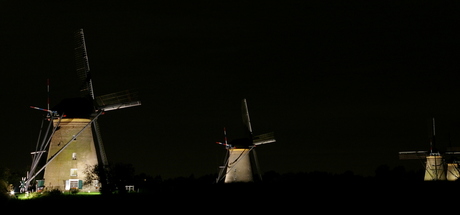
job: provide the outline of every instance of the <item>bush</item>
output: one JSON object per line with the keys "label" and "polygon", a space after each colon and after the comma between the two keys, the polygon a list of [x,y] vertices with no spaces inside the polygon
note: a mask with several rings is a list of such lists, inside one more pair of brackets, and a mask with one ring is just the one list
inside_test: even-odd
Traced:
{"label": "bush", "polygon": [[6,181],[0,179],[0,201],[8,199],[12,196],[9,195],[9,188]]}
{"label": "bush", "polygon": [[71,194],[78,194],[79,193],[79,189],[75,188],[71,188],[70,191]]}
{"label": "bush", "polygon": [[43,192],[42,196],[51,197],[60,196],[64,194],[59,190],[57,189],[54,189],[52,190]]}

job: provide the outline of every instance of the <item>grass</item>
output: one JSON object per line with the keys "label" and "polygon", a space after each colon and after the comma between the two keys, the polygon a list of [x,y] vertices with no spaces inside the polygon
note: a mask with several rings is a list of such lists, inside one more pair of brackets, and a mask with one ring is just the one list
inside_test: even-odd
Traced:
{"label": "grass", "polygon": [[[18,200],[25,200],[37,198],[48,195],[45,193],[33,193],[29,194],[23,193],[18,193],[20,194],[15,194]],[[99,192],[83,192],[71,193],[70,191],[66,191],[61,194],[63,195],[68,195],[75,196],[73,195],[84,196],[90,196],[101,195],[101,193]]]}

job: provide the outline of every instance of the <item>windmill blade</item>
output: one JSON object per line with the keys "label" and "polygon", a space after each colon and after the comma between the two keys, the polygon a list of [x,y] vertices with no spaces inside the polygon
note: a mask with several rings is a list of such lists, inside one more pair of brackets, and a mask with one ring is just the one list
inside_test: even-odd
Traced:
{"label": "windmill blade", "polygon": [[109,165],[103,142],[101,134],[99,125],[97,119],[94,119],[93,123],[92,121],[93,127],[94,132],[95,130],[96,139],[98,144],[98,148],[99,156],[101,160],[103,167],[104,172],[103,172],[105,179],[105,183],[108,184],[109,184],[109,178],[108,174],[109,170]]}
{"label": "windmill blade", "polygon": [[403,152],[399,152],[399,159],[403,160],[414,159],[425,159],[428,154],[428,152],[426,151],[401,151]]}
{"label": "windmill blade", "polygon": [[[33,155],[33,159],[30,171],[29,170],[30,175],[34,175],[37,167],[40,161],[43,154],[48,152],[46,150],[48,147],[54,134],[59,127],[60,121],[61,123],[62,116],[56,117],[51,115],[51,119],[49,121],[48,127],[44,136],[41,143],[40,147],[38,147],[38,141],[37,143],[36,150],[35,152],[31,152],[31,155]],[[53,126],[53,122],[55,118],[58,118],[58,123],[54,126]],[[26,185],[29,186],[30,181],[27,181]],[[41,134],[39,134],[39,140],[40,142],[40,138]],[[48,134],[51,129],[51,134]],[[52,129],[50,127],[55,127]]]}
{"label": "windmill blade", "polygon": [[88,96],[93,99],[94,99],[94,95],[93,90],[89,64],[84,35],[83,29],[81,29],[75,33],[75,55],[76,69],[77,73],[80,83],[80,92],[83,97],[88,97]]}
{"label": "windmill blade", "polygon": [[97,121],[97,119],[96,119],[92,122],[93,124],[93,128],[95,132],[96,138],[98,145],[99,152],[100,158],[105,169],[106,168],[108,167],[108,160],[106,155],[105,150],[103,143],[99,125]]}
{"label": "windmill blade", "polygon": [[112,93],[96,97],[96,101],[98,108],[99,109],[105,111],[115,110],[125,108],[137,106],[141,105],[141,103],[138,99],[139,96],[137,91],[131,90],[127,90],[119,92],[113,93]]}
{"label": "windmill blade", "polygon": [[460,158],[460,152],[458,149],[454,151],[447,151],[445,152],[443,157],[447,160],[452,162],[453,163],[457,163],[458,165]]}
{"label": "windmill blade", "polygon": [[223,179],[224,179],[226,175],[226,170],[228,169],[226,169],[228,165],[230,153],[230,152],[227,148],[224,159],[224,164],[218,168],[220,168],[220,170],[218,176],[216,179],[216,183],[217,183]]}
{"label": "windmill blade", "polygon": [[244,125],[246,126],[251,136],[252,136],[252,128],[249,115],[247,103],[246,99],[243,99],[242,104],[242,117]]}
{"label": "windmill blade", "polygon": [[274,132],[270,132],[268,133],[263,134],[255,136],[254,136],[253,140],[253,144],[257,146],[258,145],[266,144],[276,142],[276,141],[274,137]]}
{"label": "windmill blade", "polygon": [[436,140],[435,123],[435,118],[433,117],[431,121],[431,130],[430,147],[430,153],[435,153],[437,152],[436,145]]}
{"label": "windmill blade", "polygon": [[252,151],[253,153],[254,161],[257,173],[261,182],[263,180],[262,178],[262,175],[260,167],[258,160],[257,154],[256,151],[255,147]]}
{"label": "windmill blade", "polygon": [[228,144],[227,135],[225,126],[223,129],[224,137],[224,142],[227,147]]}

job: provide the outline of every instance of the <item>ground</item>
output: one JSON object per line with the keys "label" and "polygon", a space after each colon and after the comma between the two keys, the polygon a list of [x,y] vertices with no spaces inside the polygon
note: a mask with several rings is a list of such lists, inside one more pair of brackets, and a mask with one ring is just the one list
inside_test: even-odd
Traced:
{"label": "ground", "polygon": [[233,207],[238,210],[256,210],[260,212],[279,210],[287,211],[310,210],[326,210],[331,212],[336,211],[350,210],[360,213],[364,213],[370,209],[382,211],[410,211],[438,209],[448,209],[449,201],[455,200],[456,193],[459,188],[459,184],[455,182],[380,182],[348,181],[344,182],[300,184],[241,184],[199,185],[169,187],[146,193],[137,193],[102,195],[63,195],[51,196],[29,200],[12,200],[6,201],[7,207],[17,208],[30,207],[38,207],[52,203],[56,205],[66,205],[70,202],[75,205],[80,206],[88,205],[98,212],[103,212],[107,210],[127,209],[133,212],[137,211],[168,210],[168,213],[178,211],[204,211],[218,213],[228,210]]}

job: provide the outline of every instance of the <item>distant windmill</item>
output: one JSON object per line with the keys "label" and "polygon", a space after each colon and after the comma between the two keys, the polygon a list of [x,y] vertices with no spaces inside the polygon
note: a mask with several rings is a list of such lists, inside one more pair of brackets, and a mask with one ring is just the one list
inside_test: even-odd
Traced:
{"label": "distant windmill", "polygon": [[436,143],[436,137],[435,118],[432,118],[431,125],[431,130],[430,147],[429,151],[407,151],[399,152],[399,157],[401,160],[412,159],[425,160],[425,164],[424,166],[425,170],[424,179],[426,181],[440,181],[446,180],[453,181],[457,180],[460,176],[458,161],[458,157],[460,154],[460,152],[452,150],[453,148],[443,153],[438,150]]}
{"label": "distant windmill", "polygon": [[[44,109],[31,106],[32,108],[48,112],[46,117],[49,124],[44,137],[41,137],[41,131],[37,144],[36,151],[32,152],[33,159],[31,167],[26,180],[27,187],[33,179],[44,170],[44,180],[40,180],[41,186],[45,186],[49,189],[68,190],[73,188],[84,189],[90,191],[98,190],[99,182],[94,180],[92,184],[84,185],[87,169],[100,164],[106,169],[108,164],[97,120],[100,115],[107,111],[115,110],[125,108],[141,105],[137,92],[128,90],[96,97],[94,95],[90,70],[83,29],[81,29],[75,33],[76,48],[75,49],[76,70],[80,84],[80,97],[74,98],[68,98],[63,100],[50,110],[48,101],[48,109]],[[43,153],[48,153],[46,163],[37,171],[40,159]],[[97,148],[95,144],[93,133],[96,135]]]}
{"label": "distant windmill", "polygon": [[228,144],[226,134],[226,130],[224,127],[224,134],[225,138],[224,142],[217,142],[220,144],[225,146],[228,152],[225,159],[225,164],[221,168],[221,170],[216,181],[218,182],[225,178],[224,183],[243,182],[253,182],[253,175],[250,154],[252,152],[254,159],[256,167],[259,170],[257,158],[255,151],[255,147],[263,144],[272,143],[276,141],[274,138],[274,133],[272,132],[254,136],[252,130],[246,99],[243,99],[242,104],[242,114],[243,122],[247,130],[247,137],[233,140]]}

